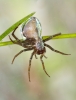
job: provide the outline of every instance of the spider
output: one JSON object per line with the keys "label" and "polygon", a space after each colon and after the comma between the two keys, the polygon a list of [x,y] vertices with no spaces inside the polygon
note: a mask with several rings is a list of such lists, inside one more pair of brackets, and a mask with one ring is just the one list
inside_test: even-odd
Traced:
{"label": "spider", "polygon": [[42,64],[43,69],[47,76],[50,77],[50,76],[47,72],[45,68],[44,63],[42,59],[43,57],[48,58],[45,56],[46,48],[47,47],[53,51],[57,53],[59,53],[63,55],[69,55],[71,54],[67,54],[60,51],[56,50],[49,45],[45,43],[47,41],[53,38],[53,37],[61,35],[61,33],[59,33],[55,34],[44,40],[43,40],[41,35],[42,29],[40,21],[35,17],[31,17],[31,18],[27,20],[26,25],[25,22],[22,26],[22,31],[21,29],[22,33],[22,34],[25,38],[26,36],[26,39],[22,41],[17,38],[14,33],[15,33],[15,32],[18,27],[19,26],[16,27],[12,33],[12,35],[16,41],[12,40],[10,36],[9,37],[10,40],[15,44],[17,44],[25,48],[26,49],[21,50],[20,52],[15,55],[12,61],[12,65],[16,57],[22,53],[23,52],[33,50],[33,52],[32,53],[29,61],[28,74],[29,81],[31,81],[30,78],[30,74],[31,62],[34,55],[37,60],[37,56],[35,55],[40,55],[40,59]]}

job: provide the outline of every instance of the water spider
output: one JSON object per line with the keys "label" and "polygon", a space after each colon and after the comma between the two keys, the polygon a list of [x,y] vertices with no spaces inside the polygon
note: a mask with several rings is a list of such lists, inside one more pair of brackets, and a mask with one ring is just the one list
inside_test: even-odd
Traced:
{"label": "water spider", "polygon": [[15,58],[23,52],[33,50],[33,51],[30,58],[29,63],[28,72],[29,82],[30,80],[30,74],[31,62],[34,55],[37,60],[37,57],[36,55],[40,55],[40,59],[42,64],[43,69],[47,76],[50,77],[48,73],[46,71],[43,60],[42,59],[44,56],[46,59],[46,56],[44,55],[46,51],[46,47],[47,47],[53,51],[57,53],[59,53],[63,55],[71,55],[69,54],[68,54],[61,52],[57,50],[56,50],[49,45],[45,43],[47,41],[51,39],[56,36],[61,35],[61,33],[56,34],[51,36],[48,38],[44,40],[43,40],[41,35],[42,29],[40,21],[35,17],[31,17],[31,18],[27,20],[26,25],[25,22],[22,26],[22,30],[21,30],[24,37],[26,37],[26,39],[22,41],[17,38],[14,33],[15,33],[15,32],[18,27],[16,27],[12,33],[12,35],[16,41],[12,40],[10,36],[9,37],[10,40],[15,44],[17,44],[25,48],[26,49],[21,50],[18,54],[15,55],[12,61],[12,64],[14,62]]}

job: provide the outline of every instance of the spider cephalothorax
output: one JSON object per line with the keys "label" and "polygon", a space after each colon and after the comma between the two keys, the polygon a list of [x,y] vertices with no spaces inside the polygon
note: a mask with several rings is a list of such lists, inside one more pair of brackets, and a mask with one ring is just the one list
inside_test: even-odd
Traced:
{"label": "spider cephalothorax", "polygon": [[47,47],[53,51],[59,53],[63,55],[69,55],[71,54],[67,54],[54,49],[49,45],[45,43],[47,41],[51,39],[56,36],[61,35],[61,33],[56,34],[51,36],[48,38],[44,40],[43,41],[41,35],[42,29],[41,24],[39,20],[35,17],[30,17],[32,18],[28,19],[26,25],[25,22],[22,26],[22,33],[25,38],[26,36],[26,39],[22,41],[17,38],[14,33],[15,31],[18,27],[16,27],[12,33],[12,35],[16,40],[17,41],[12,40],[10,36],[9,37],[11,41],[15,44],[17,44],[25,48],[25,49],[20,51],[19,53],[15,55],[12,61],[12,63],[13,63],[16,57],[20,54],[25,51],[28,51],[33,50],[33,51],[30,58],[29,63],[28,72],[29,82],[30,80],[30,75],[31,61],[33,57],[34,54],[36,59],[37,59],[37,58],[36,54],[40,55],[40,59],[42,64],[43,69],[48,76],[50,77],[46,71],[45,68],[44,63],[42,59],[44,56],[46,59],[46,56],[44,55],[46,51],[46,47]]}

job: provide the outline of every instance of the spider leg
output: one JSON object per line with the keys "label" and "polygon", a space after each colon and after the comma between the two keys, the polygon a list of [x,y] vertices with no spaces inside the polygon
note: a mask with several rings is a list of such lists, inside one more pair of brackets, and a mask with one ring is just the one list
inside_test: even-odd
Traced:
{"label": "spider leg", "polygon": [[19,26],[17,26],[12,33],[12,35],[17,41],[21,41],[14,35],[16,34],[14,34],[16,30],[18,27]]}
{"label": "spider leg", "polygon": [[9,39],[15,44],[18,44],[16,42],[12,40],[10,36],[9,35]]}
{"label": "spider leg", "polygon": [[16,57],[22,53],[22,52],[32,50],[34,48],[29,48],[27,49],[21,50],[20,52],[15,55],[12,61],[12,65]]}
{"label": "spider leg", "polygon": [[29,62],[28,73],[28,77],[30,82],[30,73],[31,63],[33,56],[34,55],[36,51],[34,50],[31,55]]}
{"label": "spider leg", "polygon": [[21,46],[23,46],[21,41],[16,37],[14,33],[15,33],[16,30],[20,24],[14,29],[13,33],[12,31],[12,36],[17,40],[15,41],[10,38],[10,35],[9,37],[11,41],[15,44],[17,44]]}
{"label": "spider leg", "polygon": [[25,48],[31,48],[32,46],[23,45],[24,43],[20,41],[16,41],[12,40],[10,36],[9,35],[9,39],[15,44],[17,44]]}
{"label": "spider leg", "polygon": [[[15,44],[17,44],[21,46],[26,47],[22,45],[24,44],[19,40],[16,41],[12,40],[10,36],[9,35],[9,39]],[[29,48],[27,45],[26,48]]]}
{"label": "spider leg", "polygon": [[49,37],[42,41],[45,42],[53,38],[54,37],[61,35],[61,33],[56,33],[58,34],[55,34]]}
{"label": "spider leg", "polygon": [[9,39],[15,44],[19,44],[17,45],[23,46],[22,42],[18,41],[16,41],[12,40],[10,36],[9,35]]}
{"label": "spider leg", "polygon": [[44,54],[43,56],[46,58],[47,58]]}
{"label": "spider leg", "polygon": [[38,59],[36,54],[35,53],[35,58]]}
{"label": "spider leg", "polygon": [[42,65],[44,71],[48,77],[50,77],[48,73],[46,72],[43,60],[42,59],[44,55],[43,53],[40,57],[40,58]]}
{"label": "spider leg", "polygon": [[[10,35],[9,38],[14,44],[20,44],[20,42],[19,42],[20,40],[14,34],[19,25],[21,25],[20,24],[15,28],[14,31],[12,32],[12,35],[18,41],[16,42],[11,39]],[[18,43],[19,42],[19,43]]]}
{"label": "spider leg", "polygon": [[60,51],[56,50],[49,45],[48,44],[44,44],[44,46],[48,47],[48,48],[57,53],[59,53],[63,55],[70,55],[72,54],[67,54]]}

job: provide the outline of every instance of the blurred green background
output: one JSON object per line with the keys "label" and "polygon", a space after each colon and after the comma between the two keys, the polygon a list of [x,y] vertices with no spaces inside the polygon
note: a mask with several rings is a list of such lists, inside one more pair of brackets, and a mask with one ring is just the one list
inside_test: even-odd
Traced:
{"label": "blurred green background", "polygon": [[[76,39],[61,39],[57,40],[51,40],[48,42],[47,43],[52,46],[52,47],[65,53],[69,53],[71,54],[70,56],[66,56],[55,53],[48,49],[45,55],[48,57],[47,59],[43,58],[45,65],[47,71],[51,77],[49,78],[44,72],[38,55],[38,60],[35,59],[35,57],[33,58],[31,68],[31,82],[28,81],[28,75],[27,73],[29,61],[30,56],[32,51],[30,51],[23,53],[20,56],[19,55],[12,66],[11,62],[15,54],[17,54],[20,50],[24,49],[23,48],[17,45],[13,45],[2,47],[0,47],[0,100],[76,100]],[[0,0],[0,34],[1,34],[12,25],[19,20],[25,16],[35,11],[36,11],[35,17],[37,17],[40,21],[42,25],[42,36],[45,35],[50,35],[55,34],[60,32],[64,34],[65,33],[76,33],[76,0],[12,0]],[[15,34],[20,38],[21,38],[21,36],[20,31],[21,27],[19,27]],[[5,41],[9,40],[8,36],[2,41]]]}

